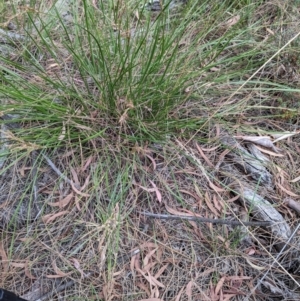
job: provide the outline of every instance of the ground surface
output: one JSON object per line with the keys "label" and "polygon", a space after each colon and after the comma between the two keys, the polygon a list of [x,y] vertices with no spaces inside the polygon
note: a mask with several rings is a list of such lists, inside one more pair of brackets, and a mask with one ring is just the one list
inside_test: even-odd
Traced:
{"label": "ground surface", "polygon": [[[0,39],[2,68],[1,81],[2,153],[4,158],[0,176],[0,253],[1,287],[11,290],[29,300],[300,300],[299,239],[298,223],[300,187],[299,84],[299,41],[300,5],[297,1],[287,4],[274,1],[224,1],[224,6],[218,3],[199,1],[173,11],[145,12],[143,8],[117,1],[111,6],[101,1],[84,1],[73,11],[72,1],[60,5],[54,14],[49,1],[34,5],[6,2],[14,13],[3,14],[1,22],[4,32],[34,37],[26,42],[14,36],[12,44]],[[190,216],[213,219],[214,223],[183,219]],[[233,225],[237,222],[271,222],[267,225]],[[226,220],[225,224],[216,224],[215,219]],[[147,213],[161,214],[151,218]],[[162,214],[173,217],[167,220]],[[74,27],[75,21],[82,27]]]}

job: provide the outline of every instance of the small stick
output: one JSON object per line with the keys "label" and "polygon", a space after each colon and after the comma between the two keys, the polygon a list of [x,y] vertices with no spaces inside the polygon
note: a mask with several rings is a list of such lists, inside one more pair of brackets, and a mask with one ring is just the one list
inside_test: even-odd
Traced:
{"label": "small stick", "polygon": [[144,215],[153,218],[172,220],[187,220],[194,221],[202,223],[223,224],[226,224],[234,226],[267,226],[271,224],[271,221],[250,222],[236,221],[227,220],[223,219],[217,219],[205,218],[193,216],[180,216],[172,215],[160,214],[156,214],[145,212],[139,212]]}

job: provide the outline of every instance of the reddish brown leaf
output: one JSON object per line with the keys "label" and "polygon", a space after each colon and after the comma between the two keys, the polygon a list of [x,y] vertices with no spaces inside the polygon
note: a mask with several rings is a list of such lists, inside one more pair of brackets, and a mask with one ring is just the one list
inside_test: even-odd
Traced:
{"label": "reddish brown leaf", "polygon": [[77,207],[78,211],[81,211],[80,202],[79,204],[80,200],[76,194],[75,196],[75,201],[76,209]]}
{"label": "reddish brown leaf", "polygon": [[143,265],[146,266],[149,262],[150,259],[157,250],[159,248],[157,248],[153,250],[148,253],[145,257],[143,261]]}
{"label": "reddish brown leaf", "polygon": [[25,268],[26,264],[26,263],[11,262],[10,265],[17,268]]}
{"label": "reddish brown leaf", "polygon": [[141,270],[141,267],[139,257],[137,257],[134,263],[135,270],[137,271]]}
{"label": "reddish brown leaf", "polygon": [[61,211],[63,212],[59,212],[55,214],[49,214],[42,217],[42,219],[45,224],[47,224],[53,221],[57,218],[61,216],[69,213],[69,211]]}
{"label": "reddish brown leaf", "polygon": [[[137,282],[136,285],[140,288],[145,291],[148,296],[151,296],[150,290],[149,290],[148,286],[141,282]],[[146,300],[148,299],[143,299]]]}
{"label": "reddish brown leaf", "polygon": [[292,183],[296,183],[296,182],[300,181],[300,176],[297,177],[290,181]]}
{"label": "reddish brown leaf", "polygon": [[218,295],[220,291],[223,286],[225,280],[225,276],[223,276],[223,278],[222,276],[220,280],[219,280],[217,285],[215,289],[215,295]]}
{"label": "reddish brown leaf", "polygon": [[214,207],[210,200],[210,198],[207,192],[205,194],[205,201],[208,207],[212,212],[215,216],[215,217],[219,217],[219,213],[217,211]]}
{"label": "reddish brown leaf", "polygon": [[222,213],[222,210],[223,208],[218,200],[216,195],[214,193],[213,198],[213,202],[216,209],[221,213]]}
{"label": "reddish brown leaf", "polygon": [[162,198],[161,194],[156,185],[153,181],[149,180],[153,187],[157,197],[158,200],[161,204]]}
{"label": "reddish brown leaf", "polygon": [[263,153],[265,153],[271,156],[280,157],[284,157],[284,155],[282,154],[276,153],[261,147],[256,145],[256,148],[262,152]]}
{"label": "reddish brown leaf", "polygon": [[140,299],[137,301],[165,301],[163,299],[157,298],[151,298],[147,299]]}
{"label": "reddish brown leaf", "polygon": [[295,194],[292,192],[283,187],[280,183],[277,183],[277,184],[280,188],[282,190],[287,194],[292,197],[300,197],[296,194]]}
{"label": "reddish brown leaf", "polygon": [[165,265],[161,268],[160,269],[155,275],[154,278],[157,279],[160,277],[160,276],[165,270],[168,266],[168,264]]}
{"label": "reddish brown leaf", "polygon": [[228,200],[226,200],[226,204],[227,203],[233,202],[240,198],[240,195],[238,195]]}
{"label": "reddish brown leaf", "polygon": [[229,301],[231,298],[236,297],[236,294],[227,294],[229,295],[224,295],[224,297],[222,301]]}
{"label": "reddish brown leaf", "polygon": [[3,274],[7,273],[8,269],[9,269],[8,258],[6,253],[2,242],[0,240],[0,254],[2,259],[1,261],[3,269]]}
{"label": "reddish brown leaf", "polygon": [[93,159],[93,156],[90,156],[86,161],[84,165],[81,169],[82,172],[84,172],[88,167],[91,163]]}
{"label": "reddish brown leaf", "polygon": [[153,167],[153,171],[156,170],[156,162],[155,161],[150,155],[146,154],[147,157],[151,160]]}
{"label": "reddish brown leaf", "polygon": [[[54,259],[52,262],[52,266],[54,270],[57,275],[53,275],[56,276],[65,277],[71,274],[69,273],[65,273],[63,272],[57,267],[56,262]],[[55,277],[53,278],[57,278],[59,277]],[[47,277],[49,278],[48,275]]]}
{"label": "reddish brown leaf", "polygon": [[172,214],[180,216],[191,216],[202,217],[198,214],[192,213],[187,213],[180,211],[178,211],[172,208],[167,205],[165,205],[167,211]]}
{"label": "reddish brown leaf", "polygon": [[73,178],[75,186],[79,187],[80,186],[80,182],[79,181],[78,176],[74,168],[72,167],[70,167],[70,168]]}
{"label": "reddish brown leaf", "polygon": [[58,275],[46,275],[47,278],[52,279],[62,278],[62,276],[57,274]]}
{"label": "reddish brown leaf", "polygon": [[159,202],[161,203],[161,195],[158,189],[155,184],[151,181],[150,181],[153,187],[154,184],[155,188],[148,188],[137,184],[139,187],[148,192],[155,192],[156,194],[156,196]]}
{"label": "reddish brown leaf", "polygon": [[225,279],[226,277],[226,281],[235,281],[244,280],[248,280],[253,279],[253,277],[247,276],[226,276]]}
{"label": "reddish brown leaf", "polygon": [[139,269],[138,272],[148,281],[150,285],[155,286],[162,287],[160,288],[165,288],[165,286],[160,282],[153,277],[154,276],[149,275],[147,276],[143,271]]}
{"label": "reddish brown leaf", "polygon": [[137,257],[139,254],[135,254],[135,255],[131,257],[130,265],[130,269],[133,275],[134,275],[135,261]]}
{"label": "reddish brown leaf", "polygon": [[58,201],[59,202],[51,203],[46,203],[49,205],[54,207],[56,206],[60,208],[66,207],[72,199],[73,197],[73,192],[72,192],[63,199]]}
{"label": "reddish brown leaf", "polygon": [[186,294],[188,297],[190,301],[192,297],[192,288],[194,283],[192,279],[187,285],[186,288]]}
{"label": "reddish brown leaf", "polygon": [[184,288],[183,286],[177,295],[175,299],[175,301],[180,301],[180,299],[184,289]]}
{"label": "reddish brown leaf", "polygon": [[142,270],[146,273],[150,273],[150,270],[158,263],[154,262],[150,262],[152,263],[149,263],[145,266],[144,266]]}
{"label": "reddish brown leaf", "polygon": [[222,188],[221,188],[213,183],[209,180],[209,185],[216,193],[225,192],[226,190]]}
{"label": "reddish brown leaf", "polygon": [[28,278],[33,280],[36,279],[37,279],[37,278],[33,276],[30,272],[29,267],[29,262],[30,261],[26,260],[25,269],[25,274]]}
{"label": "reddish brown leaf", "polygon": [[197,195],[190,192],[186,190],[178,190],[181,192],[187,194],[191,196],[196,200],[199,201],[199,197]]}
{"label": "reddish brown leaf", "polygon": [[89,184],[90,176],[89,174],[85,180],[85,182],[81,188],[80,191],[84,190],[88,185]]}
{"label": "reddish brown leaf", "polygon": [[209,166],[213,168],[214,166],[210,161],[208,158],[203,152],[200,146],[196,143],[196,146],[200,154],[205,161],[208,165]]}
{"label": "reddish brown leaf", "polygon": [[81,276],[82,279],[86,277],[86,276],[80,266],[80,265],[79,261],[75,258],[70,258],[70,259],[73,263],[74,267],[80,272]]}
{"label": "reddish brown leaf", "polygon": [[[146,242],[139,246],[140,249],[143,250],[147,248],[157,248],[157,244],[156,244],[152,242]],[[134,251],[134,250],[135,249],[131,250]]]}
{"label": "reddish brown leaf", "polygon": [[86,197],[90,197],[90,195],[82,192],[75,187],[73,183],[71,183],[71,186],[75,193],[79,194],[81,196]]}

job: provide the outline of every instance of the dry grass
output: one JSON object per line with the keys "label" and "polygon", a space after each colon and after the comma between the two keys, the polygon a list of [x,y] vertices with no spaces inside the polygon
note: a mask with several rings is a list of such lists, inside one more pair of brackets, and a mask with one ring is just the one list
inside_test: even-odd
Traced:
{"label": "dry grass", "polygon": [[[249,185],[272,204],[291,228],[296,229],[298,222],[297,212],[288,206],[287,199],[299,200],[300,190],[299,182],[299,83],[298,40],[289,43],[297,34],[299,14],[297,6],[274,1],[262,3],[247,11],[248,15],[234,32],[230,31],[245,10],[237,4],[229,9],[220,9],[221,4],[212,2],[205,20],[195,19],[189,22],[179,42],[178,60],[182,58],[182,69],[167,78],[178,89],[184,67],[191,68],[189,62],[193,61],[196,69],[186,69],[194,75],[188,78],[180,94],[168,94],[169,89],[162,84],[157,89],[163,91],[141,103],[131,103],[125,87],[118,87],[113,115],[108,114],[111,102],[98,106],[87,100],[112,96],[109,89],[103,90],[96,77],[86,78],[64,45],[62,36],[51,32],[54,44],[49,48],[35,40],[31,45],[38,55],[45,54],[40,63],[46,72],[39,74],[33,66],[32,73],[22,47],[16,49],[11,60],[22,60],[27,69],[17,71],[21,84],[25,80],[31,87],[40,86],[40,91],[32,91],[32,99],[50,95],[44,107],[51,108],[49,116],[34,120],[26,110],[21,135],[10,138],[12,154],[0,174],[1,239],[0,250],[0,286],[13,291],[30,300],[37,300],[48,292],[47,300],[216,300],[298,300],[300,295],[299,252],[299,232],[280,254],[278,246],[281,242],[268,228],[219,225],[186,221],[155,219],[145,216],[142,212],[166,213],[176,215],[196,214],[203,217],[245,221],[255,219],[257,215],[231,187]],[[230,174],[224,168],[225,163],[233,167],[235,163],[230,156],[232,152],[222,141],[223,136],[257,136],[277,133],[298,133],[275,144],[282,152],[276,153],[269,148],[262,148],[269,161],[267,167],[272,177],[272,185],[267,187],[240,168]],[[155,120],[153,102],[168,95],[182,97],[175,107],[162,107],[171,123],[167,125]],[[52,100],[57,91],[50,84],[61,80],[67,106],[63,107]],[[45,153],[68,180],[63,180],[44,158]],[[150,97],[151,83],[144,94],[138,89],[131,95]],[[92,63],[86,62],[85,68],[95,75],[91,50],[90,57]],[[125,5],[121,0],[117,18],[125,12]],[[11,99],[6,108],[18,108],[19,104]],[[223,13],[218,20],[212,11],[218,8]],[[15,18],[22,22],[25,13],[16,12]],[[50,49],[53,45],[58,60],[53,60]],[[161,74],[166,70],[163,65],[153,70]],[[215,39],[221,45],[218,49],[212,46]],[[88,49],[88,38],[84,37],[82,43]],[[144,72],[142,65],[133,72]],[[135,75],[128,78],[133,86]],[[114,71],[118,68],[117,63],[110,66]],[[240,141],[247,148],[252,143]],[[288,42],[278,55],[273,55]],[[234,36],[228,45],[228,35]],[[12,65],[3,60],[9,70]],[[164,139],[156,139],[161,132]],[[142,62],[142,55],[135,62]],[[247,38],[241,41],[244,32]]]}

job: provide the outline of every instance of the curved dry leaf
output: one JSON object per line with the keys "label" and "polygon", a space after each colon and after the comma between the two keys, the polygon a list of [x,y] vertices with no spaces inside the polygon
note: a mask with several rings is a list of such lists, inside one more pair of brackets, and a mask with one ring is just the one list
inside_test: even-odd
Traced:
{"label": "curved dry leaf", "polygon": [[158,263],[154,262],[150,262],[152,263],[148,263],[145,267],[144,265],[143,270],[145,273],[150,273],[151,268],[152,268]]}
{"label": "curved dry leaf", "polygon": [[64,276],[58,275],[46,275],[47,278],[52,279],[62,278]]}
{"label": "curved dry leaf", "polygon": [[221,203],[215,194],[213,196],[213,202],[216,209],[221,213],[224,208],[224,206],[222,202]]}
{"label": "curved dry leaf", "polygon": [[199,197],[197,195],[190,192],[186,190],[181,190],[183,189],[179,190],[181,192],[191,196],[192,197],[196,200],[199,201]]}
{"label": "curved dry leaf", "polygon": [[29,262],[30,261],[26,260],[25,269],[25,274],[28,278],[33,280],[36,279],[38,279],[32,275],[29,270]]}
{"label": "curved dry leaf", "polygon": [[180,299],[184,289],[184,287],[182,287],[175,299],[175,301],[180,301]]}
{"label": "curved dry leaf", "polygon": [[220,215],[219,211],[218,213],[214,206],[210,200],[210,196],[209,198],[207,191],[205,194],[205,198],[204,198],[206,203],[208,207],[216,217],[219,217]]}
{"label": "curved dry leaf", "polygon": [[3,244],[4,243],[0,242],[0,251],[1,259],[2,257],[1,263],[3,267],[3,269],[2,273],[6,273],[7,272],[9,267],[8,262],[8,258],[4,249]]}
{"label": "curved dry leaf", "polygon": [[26,265],[26,263],[11,262],[10,265],[17,268],[24,268]]}
{"label": "curved dry leaf", "polygon": [[60,141],[64,140],[66,133],[66,129],[65,122],[63,122],[63,124],[62,128],[61,133],[58,138],[59,142]]}
{"label": "curved dry leaf", "polygon": [[295,135],[299,134],[300,132],[300,131],[295,131],[297,132],[291,132],[275,133],[271,134],[274,139],[275,137],[274,143],[284,139],[286,139]]}
{"label": "curved dry leaf", "polygon": [[153,277],[154,276],[149,275],[147,276],[143,271],[139,269],[138,272],[148,281],[150,285],[155,286],[162,287],[160,288],[165,288],[165,286],[160,282]]}
{"label": "curved dry leaf", "polygon": [[282,190],[287,194],[292,197],[299,197],[299,196],[290,191],[285,188],[279,183],[276,184],[280,187],[281,191]]}
{"label": "curved dry leaf", "polygon": [[223,286],[224,282],[226,278],[224,275],[218,282],[215,290],[215,294],[218,295],[220,291]]}
{"label": "curved dry leaf", "polygon": [[59,212],[55,214],[49,214],[42,217],[42,219],[45,224],[47,224],[53,221],[57,218],[61,216],[69,213],[69,211],[61,211],[63,212]]}
{"label": "curved dry leaf", "polygon": [[172,208],[165,204],[166,209],[169,213],[179,216],[189,216],[202,217],[198,214],[184,213],[185,212],[178,211]]}
{"label": "curved dry leaf", "polygon": [[226,190],[222,188],[221,188],[214,184],[210,181],[209,180],[209,185],[214,191],[218,193],[221,192],[225,192]]}
{"label": "curved dry leaf", "polygon": [[78,187],[80,186],[80,182],[79,181],[78,176],[74,168],[72,167],[70,167],[70,171],[71,171],[73,177],[73,181],[74,185]]}
{"label": "curved dry leaf", "polygon": [[231,18],[227,21],[226,21],[225,25],[230,28],[231,27],[236,24],[237,24],[240,19],[240,17],[241,16],[237,15]]}
{"label": "curved dry leaf", "polygon": [[82,279],[86,277],[86,276],[82,269],[81,269],[79,261],[75,258],[70,258],[70,259],[73,263],[74,267],[80,272],[81,276]]}
{"label": "curved dry leaf", "polygon": [[149,261],[153,254],[155,254],[158,249],[159,248],[155,248],[155,249],[149,252],[145,257],[143,261],[143,265],[146,266],[149,262]]}
{"label": "curved dry leaf", "polygon": [[271,149],[276,153],[280,153],[281,151],[279,148],[275,147],[269,136],[234,136],[234,138],[239,139],[241,139],[245,141],[249,141]]}
{"label": "curved dry leaf", "polygon": [[202,148],[204,147],[200,148],[203,149],[201,150],[207,152],[211,152],[219,148],[221,146],[214,146],[216,147],[208,148]]}
{"label": "curved dry leaf", "polygon": [[299,176],[294,179],[288,182],[295,183],[299,181],[300,181],[300,176]]}
{"label": "curved dry leaf", "polygon": [[237,281],[241,282],[241,280],[248,280],[253,279],[253,277],[247,276],[226,276],[225,279],[226,277],[226,281]]}
{"label": "curved dry leaf", "polygon": [[245,258],[248,264],[253,268],[260,271],[267,269],[265,267],[261,267],[254,264],[246,257],[247,258]]}
{"label": "curved dry leaf", "polygon": [[[149,290],[148,286],[141,282],[137,282],[136,285],[138,287],[145,291],[148,296],[151,296],[150,290]],[[150,299],[141,299],[143,300],[139,300],[139,301],[148,300]]]}
{"label": "curved dry leaf", "polygon": [[152,163],[153,165],[153,171],[157,170],[156,169],[156,163],[153,157],[147,154],[146,153],[146,157],[148,157]]}
{"label": "curved dry leaf", "polygon": [[162,198],[161,194],[156,185],[153,181],[149,180],[152,185],[157,197],[158,200],[161,204]]}
{"label": "curved dry leaf", "polygon": [[213,168],[214,166],[208,158],[203,152],[200,146],[196,143],[196,146],[200,154],[205,161],[208,165],[209,166]]}
{"label": "curved dry leaf", "polygon": [[160,269],[155,275],[154,278],[156,279],[160,277],[160,276],[165,270],[168,266],[170,264],[167,264],[165,265],[161,268]]}
{"label": "curved dry leaf", "polygon": [[71,186],[75,193],[79,194],[81,196],[86,197],[90,197],[90,194],[84,193],[77,189],[73,183],[71,183]]}
{"label": "curved dry leaf", "polygon": [[93,156],[90,156],[86,161],[84,165],[81,169],[82,172],[84,172],[90,164],[92,162],[93,158]]}
{"label": "curved dry leaf", "polygon": [[131,257],[130,266],[130,270],[134,276],[135,273],[134,272],[136,258],[137,258],[139,254],[136,254]]}
{"label": "curved dry leaf", "polygon": [[[69,273],[65,273],[63,272],[57,267],[56,262],[54,259],[52,262],[52,266],[54,270],[57,275],[51,275],[54,276],[65,277],[71,274]],[[52,278],[59,278],[57,277],[49,277]]]}
{"label": "curved dry leaf", "polygon": [[192,297],[192,288],[194,283],[192,279],[187,285],[186,287],[186,291],[185,292],[189,299],[189,301]]}
{"label": "curved dry leaf", "polygon": [[135,262],[134,263],[134,267],[136,271],[142,270],[141,269],[141,267],[139,258],[136,258]]}
{"label": "curved dry leaf", "polygon": [[81,211],[80,202],[80,200],[76,194],[75,198],[75,202],[76,208],[79,210],[77,211]]}
{"label": "curved dry leaf", "polygon": [[166,286],[152,276],[149,275],[149,277],[151,277],[152,282],[153,280],[154,285],[162,288],[166,288],[164,287]]}
{"label": "curved dry leaf", "polygon": [[155,298],[150,298],[148,299],[141,299],[137,301],[165,301],[163,299]]}
{"label": "curved dry leaf", "polygon": [[263,153],[265,153],[272,156],[279,157],[284,157],[284,155],[282,154],[276,153],[271,151],[258,146],[255,147]]}
{"label": "curved dry leaf", "polygon": [[83,190],[88,186],[90,178],[90,175],[88,175],[87,178],[86,178],[84,183],[80,190],[81,192]]}
{"label": "curved dry leaf", "polygon": [[227,295],[228,294],[224,295],[222,301],[229,301],[231,298],[236,297],[236,294],[229,294]]}
{"label": "curved dry leaf", "polygon": [[[155,243],[150,242],[146,242],[141,245],[139,247],[140,250],[145,250],[147,248],[151,248],[149,249],[153,248],[157,248],[159,246]],[[135,247],[134,251],[136,249]]]}
{"label": "curved dry leaf", "polygon": [[73,197],[73,192],[72,192],[63,199],[58,201],[59,202],[51,203],[46,203],[51,206],[56,207],[62,208],[67,206],[72,199]]}

